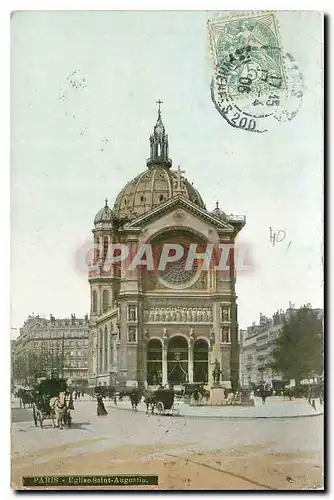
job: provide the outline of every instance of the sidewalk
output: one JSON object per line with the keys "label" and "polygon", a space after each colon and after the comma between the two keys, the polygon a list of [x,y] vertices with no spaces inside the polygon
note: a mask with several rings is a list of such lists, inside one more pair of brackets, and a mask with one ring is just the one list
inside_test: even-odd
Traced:
{"label": "sidewalk", "polygon": [[[316,410],[309,404],[307,400],[283,401],[276,398],[271,401],[269,397],[264,405],[260,398],[255,398],[255,406],[251,407],[226,406],[222,407],[194,406],[190,406],[181,401],[176,403],[179,409],[179,416],[190,418],[225,418],[229,419],[280,418],[292,418],[318,416],[323,414],[323,407],[316,399]],[[111,401],[105,400],[106,409],[110,408],[127,411],[132,411],[131,405],[130,401],[126,399],[125,401],[118,402],[117,406]],[[146,412],[146,405],[141,402],[138,406],[138,412]]]}

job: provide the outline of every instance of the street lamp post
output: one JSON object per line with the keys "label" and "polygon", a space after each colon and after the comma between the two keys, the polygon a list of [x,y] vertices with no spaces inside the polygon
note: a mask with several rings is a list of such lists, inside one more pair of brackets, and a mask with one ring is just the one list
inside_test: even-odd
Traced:
{"label": "street lamp post", "polygon": [[62,336],[61,353],[61,378],[64,378],[64,339],[65,333],[63,330]]}

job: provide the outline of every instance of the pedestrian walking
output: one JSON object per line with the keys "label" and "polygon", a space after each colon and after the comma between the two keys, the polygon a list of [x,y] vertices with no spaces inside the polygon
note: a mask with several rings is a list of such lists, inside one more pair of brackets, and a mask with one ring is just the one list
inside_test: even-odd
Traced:
{"label": "pedestrian walking", "polygon": [[74,410],[73,397],[72,393],[70,393],[69,398],[68,408],[71,410]]}
{"label": "pedestrian walking", "polygon": [[267,393],[265,389],[262,389],[261,393],[260,394],[262,400],[262,404],[265,404],[266,403]]}
{"label": "pedestrian walking", "polygon": [[98,395],[97,398],[97,415],[99,416],[103,416],[108,414],[108,413],[104,405],[103,401],[103,397],[100,395]]}

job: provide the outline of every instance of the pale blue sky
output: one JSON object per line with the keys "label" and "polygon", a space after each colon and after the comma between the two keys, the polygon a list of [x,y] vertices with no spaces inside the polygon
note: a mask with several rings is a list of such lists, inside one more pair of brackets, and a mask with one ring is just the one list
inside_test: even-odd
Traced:
{"label": "pale blue sky", "polygon": [[[180,164],[203,197],[208,209],[213,210],[217,198],[224,212],[247,215],[247,223],[240,235],[240,242],[250,245],[257,266],[252,275],[238,277],[239,327],[244,328],[257,319],[260,312],[270,315],[278,308],[286,308],[290,299],[298,306],[310,301],[315,307],[322,307],[322,156],[322,18],[315,12],[285,12],[277,14],[284,51],[292,54],[301,69],[306,86],[302,108],[293,120],[263,134],[253,134],[230,127],[216,111],[210,99],[210,62],[206,46],[206,12],[63,12],[18,12],[12,17],[11,28],[12,71],[11,80],[11,112],[12,210],[11,259],[12,327],[19,327],[31,312],[59,317],[74,313],[82,317],[89,309],[89,289],[87,275],[75,266],[75,252],[90,239],[94,216],[108,198],[111,205],[124,184],[145,169],[149,150],[148,140],[156,118],[156,98],[163,100],[163,120],[169,135],[170,153],[174,166]],[[287,241],[272,248],[269,239],[269,227],[287,230]],[[86,86],[83,90],[70,88],[66,78],[76,70],[76,79],[84,77]],[[59,99],[64,93],[67,98],[66,102]]]}

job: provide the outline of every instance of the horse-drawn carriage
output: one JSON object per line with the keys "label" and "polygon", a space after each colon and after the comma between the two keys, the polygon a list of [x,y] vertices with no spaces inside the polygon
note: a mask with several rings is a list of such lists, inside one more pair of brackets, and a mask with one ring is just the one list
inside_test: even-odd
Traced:
{"label": "horse-drawn carriage", "polygon": [[150,394],[145,396],[145,401],[147,408],[147,412],[150,404],[152,409],[152,415],[154,412],[155,407],[159,415],[169,415],[174,416],[179,415],[179,408],[177,404],[174,404],[174,390],[167,388],[159,388],[159,389]]}
{"label": "horse-drawn carriage", "polygon": [[63,424],[70,427],[72,421],[71,412],[67,405],[66,398],[67,385],[65,379],[52,378],[41,381],[35,390],[35,396],[33,406],[33,417],[36,428],[39,423],[40,428],[43,428],[43,421],[51,418],[54,429],[56,427],[62,428]]}

